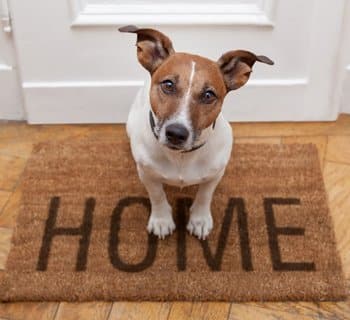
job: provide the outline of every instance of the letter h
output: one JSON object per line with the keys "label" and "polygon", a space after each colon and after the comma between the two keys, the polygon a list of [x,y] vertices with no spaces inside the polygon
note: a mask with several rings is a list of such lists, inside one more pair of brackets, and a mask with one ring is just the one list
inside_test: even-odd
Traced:
{"label": "letter h", "polygon": [[57,215],[60,204],[60,197],[53,197],[50,202],[49,213],[46,223],[37,266],[37,271],[43,271],[47,270],[48,261],[50,253],[53,238],[56,236],[81,236],[79,243],[76,265],[76,271],[82,271],[86,269],[87,261],[87,256],[90,240],[92,225],[93,213],[95,206],[95,198],[88,198],[85,203],[85,207],[83,221],[80,226],[75,228],[59,227],[55,227],[56,223]]}

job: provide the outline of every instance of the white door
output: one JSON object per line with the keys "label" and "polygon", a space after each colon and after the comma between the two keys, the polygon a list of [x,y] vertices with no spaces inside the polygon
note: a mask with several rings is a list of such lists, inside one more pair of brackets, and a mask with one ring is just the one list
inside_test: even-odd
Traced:
{"label": "white door", "polygon": [[6,0],[0,0],[0,119],[20,120],[24,118],[24,114],[22,104],[22,94],[19,83],[15,56],[15,52],[13,46],[13,40],[11,30],[11,26],[8,13],[8,8]]}
{"label": "white door", "polygon": [[342,38],[341,38],[339,54],[337,59],[338,65],[337,81],[336,82],[337,85],[335,90],[333,103],[336,105],[339,104],[342,112],[350,113],[350,2],[348,1],[345,8],[344,12]]}
{"label": "white door", "polygon": [[225,116],[232,121],[280,121],[335,120],[339,112],[341,103],[334,104],[336,62],[341,39],[342,23],[345,0],[245,0],[64,0],[39,0],[33,1],[11,0],[12,17],[27,116],[30,123],[42,123],[121,122],[125,121],[132,99],[148,73],[136,62],[135,35],[118,33],[117,27],[126,24],[147,25],[161,30],[173,40],[175,50],[196,53],[216,60],[225,51],[240,48],[266,55],[275,61],[275,66],[256,65],[248,85],[228,95],[224,108]]}

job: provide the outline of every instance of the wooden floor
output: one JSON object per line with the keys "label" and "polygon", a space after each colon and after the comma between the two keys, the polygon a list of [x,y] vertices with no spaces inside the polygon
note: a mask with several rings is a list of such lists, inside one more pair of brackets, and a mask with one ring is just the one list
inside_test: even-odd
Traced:
{"label": "wooden floor", "polygon": [[[98,302],[74,304],[62,302],[46,303],[18,303],[0,304],[0,319],[99,319],[224,319],[331,319],[350,319],[350,300],[344,302],[332,303],[327,302],[315,303],[190,303],[156,303],[144,302],[136,303],[118,302],[112,303]],[[350,116],[341,115],[337,122],[321,123],[280,123],[234,124],[236,143],[315,143],[318,147],[335,228],[338,246],[347,280],[347,285],[350,289]],[[125,128],[117,125],[89,125],[29,126],[23,123],[0,123],[0,269],[3,270],[9,249],[11,235],[14,227],[21,193],[19,182],[28,157],[34,144],[41,141],[71,138],[77,139],[90,136],[112,137]]]}

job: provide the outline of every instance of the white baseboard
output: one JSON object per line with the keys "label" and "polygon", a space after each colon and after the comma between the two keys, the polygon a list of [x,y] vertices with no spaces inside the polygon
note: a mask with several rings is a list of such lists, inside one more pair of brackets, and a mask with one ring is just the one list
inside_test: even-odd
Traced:
{"label": "white baseboard", "polygon": [[83,82],[28,82],[23,84],[28,123],[34,124],[47,123],[121,123],[126,121],[129,108],[137,91],[142,85],[143,81]]}
{"label": "white baseboard", "polygon": [[23,120],[25,117],[22,105],[22,99],[18,85],[18,81],[17,76],[15,72],[11,66],[0,64],[0,119],[3,120]]}
{"label": "white baseboard", "polygon": [[[126,121],[129,109],[138,89],[142,86],[143,81],[80,82],[27,82],[23,84],[25,102],[29,123],[35,124],[44,123],[122,123]],[[316,105],[305,108],[303,99],[308,83],[307,78],[297,78],[293,79],[272,79],[252,80],[243,88],[229,94],[226,98],[224,106],[224,114],[229,121],[324,121],[335,120],[328,114],[323,114]]]}
{"label": "white baseboard", "polygon": [[343,90],[341,100],[341,110],[343,113],[347,113],[350,114],[350,65],[348,65],[346,69],[346,71],[343,83]]}

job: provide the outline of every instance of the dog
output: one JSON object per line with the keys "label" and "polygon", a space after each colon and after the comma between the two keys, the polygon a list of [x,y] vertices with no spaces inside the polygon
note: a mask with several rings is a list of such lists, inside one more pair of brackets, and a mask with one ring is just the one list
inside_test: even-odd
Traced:
{"label": "dog", "polygon": [[166,184],[182,187],[198,184],[198,191],[191,207],[187,230],[201,240],[205,240],[214,226],[210,208],[213,194],[224,173],[227,164],[230,158],[233,141],[232,129],[221,113],[222,105],[226,94],[243,86],[248,81],[255,61],[271,65],[273,61],[266,57],[243,50],[230,51],[222,55],[217,62],[198,55],[175,52],[171,40],[158,30],[137,27],[129,25],[119,28],[120,32],[133,33],[137,35],[137,57],[139,62],[150,74],[150,81],[139,90],[129,113],[126,128],[130,141],[132,154],[135,161],[139,177],[148,192],[151,204],[151,212],[146,230],[162,239],[176,230],[172,212],[162,185]]}

